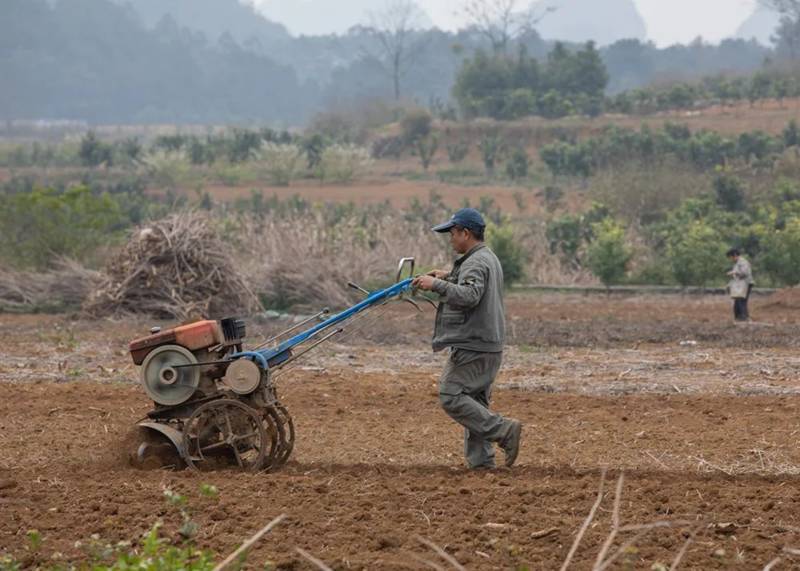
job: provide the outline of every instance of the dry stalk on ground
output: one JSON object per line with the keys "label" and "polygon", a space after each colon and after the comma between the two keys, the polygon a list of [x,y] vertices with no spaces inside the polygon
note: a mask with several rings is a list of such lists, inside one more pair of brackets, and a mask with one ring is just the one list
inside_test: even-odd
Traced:
{"label": "dry stalk on ground", "polygon": [[439,546],[431,541],[420,536],[416,536],[416,539],[421,543],[427,546],[443,559],[449,563],[452,567],[458,571],[466,571],[466,569],[452,556]]}
{"label": "dry stalk on ground", "polygon": [[[657,521],[653,523],[622,526],[620,522],[620,510],[624,480],[624,473],[619,476],[616,485],[611,520],[611,528],[598,553],[592,567],[592,571],[605,571],[621,556],[652,530],[695,524],[696,526],[689,536],[670,566],[670,571],[675,571],[678,567],[690,544],[700,528],[695,522],[683,521]],[[561,571],[568,569],[577,550],[585,534],[592,522],[603,500],[606,471],[602,470],[601,478],[597,497],[589,513],[578,531],[568,554],[561,567]],[[611,551],[619,533],[636,532],[636,534]]]}
{"label": "dry stalk on ground", "polygon": [[286,514],[281,514],[275,518],[253,535],[224,560],[215,567],[213,571],[221,571],[244,556],[251,547],[256,543],[267,533],[274,527],[286,518]]}
{"label": "dry stalk on ground", "polygon": [[525,276],[523,283],[532,284],[561,285],[597,285],[599,282],[588,269],[571,267],[558,256],[551,253],[545,224],[539,223],[528,226],[522,231],[518,231],[517,240],[526,253]]}
{"label": "dry stalk on ground", "polygon": [[17,272],[10,270],[0,271],[0,311],[33,313],[37,311],[58,310],[66,308],[79,308],[95,285],[100,282],[101,276],[98,272],[85,268],[73,260],[63,259],[58,262],[52,270],[40,273],[24,271]]}
{"label": "dry stalk on ground", "polygon": [[568,554],[561,567],[561,571],[566,571],[570,565],[571,561],[579,546],[585,533],[592,521],[603,498],[606,473],[605,469],[602,470],[598,494],[596,500],[578,532]]}
{"label": "dry stalk on ground", "polygon": [[703,473],[720,472],[732,477],[752,474],[767,475],[795,476],[800,474],[800,466],[788,459],[780,449],[774,449],[767,443],[764,448],[755,448],[739,455],[735,460],[724,463],[713,463],[700,456],[690,456],[689,459],[697,461],[697,471]]}
{"label": "dry stalk on ground", "polygon": [[297,547],[296,546],[295,551],[301,556],[312,564],[321,571],[333,571],[330,567],[322,561],[301,548]]}
{"label": "dry stalk on ground", "polygon": [[221,239],[207,218],[197,213],[179,213],[134,231],[130,241],[106,268],[103,281],[90,297],[84,307],[89,314],[95,316],[110,316],[128,313],[138,313],[164,318],[219,317],[229,314],[250,313],[258,308],[258,303],[232,259],[230,248]]}

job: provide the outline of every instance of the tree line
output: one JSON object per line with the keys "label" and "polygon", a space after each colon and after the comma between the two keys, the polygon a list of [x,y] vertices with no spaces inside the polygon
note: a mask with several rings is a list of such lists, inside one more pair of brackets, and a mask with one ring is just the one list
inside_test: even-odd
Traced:
{"label": "tree line", "polygon": [[[299,124],[324,108],[353,106],[370,99],[414,101],[430,108],[447,110],[456,82],[487,62],[496,63],[501,76],[511,73],[522,50],[541,63],[535,82],[535,70],[510,82],[511,103],[480,96],[463,104],[467,113],[514,115],[525,111],[555,115],[572,112],[591,113],[598,109],[598,98],[549,74],[550,62],[580,54],[604,63],[608,94],[645,85],[661,76],[690,77],[727,70],[749,72],[773,52],[752,42],[731,39],[716,46],[700,42],[663,49],[635,40],[624,40],[588,53],[585,47],[544,41],[531,25],[500,33],[493,25],[469,27],[454,33],[408,27],[409,15],[399,11],[390,18],[355,27],[343,36],[293,38],[283,33],[271,38],[269,28],[253,41],[243,39],[242,32],[210,38],[169,16],[147,28],[131,6],[103,0],[7,0],[0,5],[0,77],[12,78],[0,87],[0,119],[30,118],[81,119],[96,123],[259,123]],[[456,93],[474,94],[461,80]],[[509,63],[494,62],[502,56],[511,58]],[[224,5],[238,0],[219,0]],[[528,60],[523,67],[534,67]]]}
{"label": "tree line", "polygon": [[800,148],[800,128],[797,121],[791,120],[780,134],[774,135],[758,130],[741,133],[733,138],[715,131],[707,130],[692,131],[687,125],[667,122],[661,129],[654,129],[646,125],[637,130],[612,126],[606,127],[600,135],[582,140],[559,141],[543,146],[538,153],[553,176],[577,176],[586,178],[603,169],[611,168],[635,161],[648,165],[676,160],[699,170],[704,170],[727,166],[738,159],[752,166],[770,167],[787,148]]}

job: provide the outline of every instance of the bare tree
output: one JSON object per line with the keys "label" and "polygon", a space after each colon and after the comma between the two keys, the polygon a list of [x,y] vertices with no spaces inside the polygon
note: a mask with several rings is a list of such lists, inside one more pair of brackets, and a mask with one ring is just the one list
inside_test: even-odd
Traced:
{"label": "bare tree", "polygon": [[549,6],[541,10],[535,9],[532,2],[523,7],[523,2],[519,0],[468,0],[464,6],[463,11],[473,26],[489,40],[495,53],[505,54],[510,43],[532,29],[548,14],[556,10],[555,6]]}
{"label": "bare tree", "polygon": [[401,80],[407,69],[421,50],[421,41],[419,37],[419,30],[422,26],[424,14],[413,0],[388,0],[381,11],[370,14],[370,24],[367,30],[374,36],[376,43],[370,53],[381,61],[392,79],[395,100],[399,100],[401,96]]}

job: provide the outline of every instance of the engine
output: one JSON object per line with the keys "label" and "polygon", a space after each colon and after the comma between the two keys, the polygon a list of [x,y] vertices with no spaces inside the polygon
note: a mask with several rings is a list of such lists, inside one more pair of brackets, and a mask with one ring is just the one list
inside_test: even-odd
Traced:
{"label": "engine", "polygon": [[134,364],[141,366],[140,376],[142,385],[147,394],[158,406],[167,407],[179,405],[187,401],[208,397],[226,389],[240,395],[250,394],[258,388],[261,378],[261,372],[255,364],[247,360],[241,360],[228,364],[225,360],[228,355],[241,350],[246,331],[244,320],[229,318],[218,321],[205,320],[183,325],[162,331],[158,328],[153,328],[150,335],[130,342],[129,348]]}

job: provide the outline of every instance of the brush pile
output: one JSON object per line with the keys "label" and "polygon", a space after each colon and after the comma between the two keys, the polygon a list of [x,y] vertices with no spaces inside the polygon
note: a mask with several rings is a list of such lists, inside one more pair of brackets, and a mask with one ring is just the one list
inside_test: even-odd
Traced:
{"label": "brush pile", "polygon": [[103,272],[103,279],[84,305],[84,309],[92,316],[112,316],[128,314],[143,314],[159,318],[184,320],[203,317],[216,318],[232,315],[246,315],[258,310],[260,304],[238,271],[228,247],[221,239],[207,218],[197,213],[181,213],[153,223],[134,231],[129,241]]}

